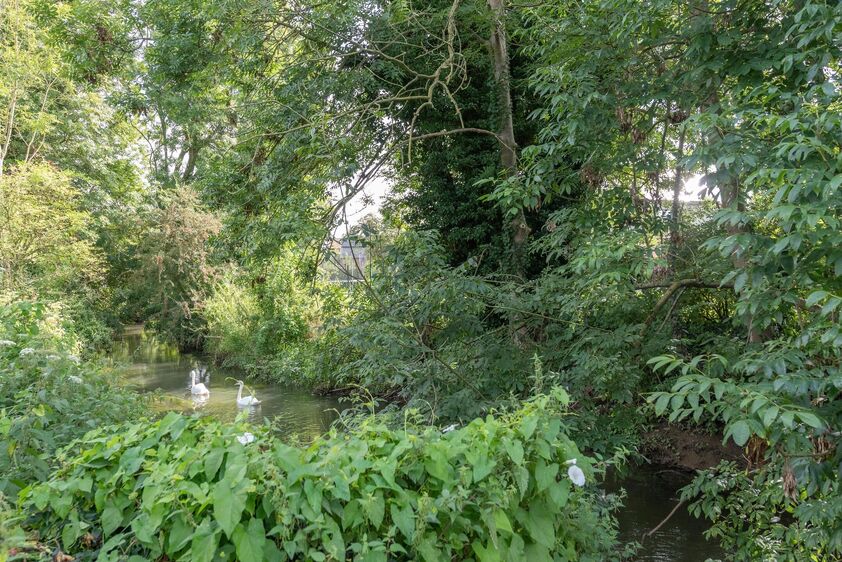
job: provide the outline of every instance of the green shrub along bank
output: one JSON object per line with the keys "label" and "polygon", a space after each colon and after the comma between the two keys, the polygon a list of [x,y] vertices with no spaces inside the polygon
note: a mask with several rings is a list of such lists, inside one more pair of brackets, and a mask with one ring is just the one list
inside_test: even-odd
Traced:
{"label": "green shrub along bank", "polygon": [[265,429],[170,413],[156,423],[129,423],[116,428],[95,430],[65,452],[61,467],[49,481],[24,489],[21,504],[36,514],[32,520],[45,538],[80,559],[117,560],[131,559],[214,560],[495,560],[608,560],[617,557],[616,527],[609,511],[616,506],[596,494],[592,486],[577,487],[572,480],[582,476],[591,483],[598,468],[566,435],[563,418],[567,397],[561,389],[526,402],[518,411],[491,416],[447,432],[408,423],[392,428],[378,415],[363,420],[346,433],[335,430],[307,448],[288,447]]}
{"label": "green shrub along bank", "polygon": [[50,307],[37,303],[20,302],[0,308],[0,494],[12,498],[23,487],[32,482],[46,479],[55,465],[55,452],[92,429],[133,418],[143,411],[141,396],[118,385],[115,373],[81,361],[75,353],[82,345],[73,333],[64,329],[61,318],[51,313]]}
{"label": "green shrub along bank", "polygon": [[252,280],[246,271],[233,267],[222,274],[213,287],[201,313],[206,325],[205,350],[222,364],[244,370],[265,380],[314,386],[323,381],[316,379],[318,358],[324,346],[322,342],[330,328],[325,323],[336,323],[348,315],[349,295],[341,287],[318,281],[312,282],[300,269],[302,263],[309,263],[313,259],[305,253],[288,249],[264,267]]}

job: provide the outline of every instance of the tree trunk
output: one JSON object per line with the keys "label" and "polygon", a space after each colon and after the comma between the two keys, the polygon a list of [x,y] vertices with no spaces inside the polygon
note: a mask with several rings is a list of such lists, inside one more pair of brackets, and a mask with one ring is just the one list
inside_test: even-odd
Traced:
{"label": "tree trunk", "polygon": [[675,165],[670,222],[668,263],[671,277],[675,275],[677,268],[677,262],[678,248],[680,241],[680,195],[682,187],[683,176],[680,162],[683,156],[686,129],[682,128],[680,133]]}
{"label": "tree trunk", "polygon": [[[744,203],[741,196],[740,178],[726,167],[717,170],[717,182],[720,190],[721,204],[723,208],[733,208],[741,213],[744,209]],[[739,271],[745,270],[749,262],[744,252],[745,248],[737,246],[732,253],[731,258],[733,268]],[[747,329],[747,338],[750,343],[757,343],[762,342],[763,338],[761,331],[754,326],[753,319],[750,315],[744,319]],[[698,0],[691,9],[691,18],[699,17],[710,13],[708,0]],[[703,112],[709,106],[720,103],[718,88],[714,86],[708,99],[701,107]],[[724,228],[729,236],[736,236],[747,231],[743,224],[729,225]],[[724,134],[717,126],[706,134],[708,141],[722,142]]]}
{"label": "tree trunk", "polygon": [[[501,146],[501,165],[506,175],[514,175],[517,167],[517,145],[514,134],[511,92],[509,57],[506,34],[505,21],[506,11],[505,0],[487,0],[493,19],[493,29],[490,42],[493,59],[495,79],[497,88],[500,119],[498,138]],[[507,227],[510,232],[513,267],[516,274],[522,274],[525,247],[531,231],[526,222],[522,208]]]}

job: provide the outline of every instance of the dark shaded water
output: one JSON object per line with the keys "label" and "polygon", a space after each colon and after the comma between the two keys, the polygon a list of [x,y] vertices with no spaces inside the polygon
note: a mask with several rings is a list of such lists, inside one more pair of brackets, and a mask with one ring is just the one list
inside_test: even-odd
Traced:
{"label": "dark shaded water", "polygon": [[643,540],[643,536],[663,521],[679,501],[679,490],[690,481],[691,475],[661,467],[642,466],[635,469],[621,480],[609,477],[606,484],[609,491],[625,490],[624,508],[617,515],[623,540],[641,542],[643,546],[634,559],[651,562],[704,562],[708,560],[728,560],[717,543],[704,540],[703,532],[709,527],[704,519],[697,519],[689,514],[685,506],[680,507],[659,530]]}
{"label": "dark shaded water", "polygon": [[[233,420],[242,410],[236,404],[237,389],[228,377],[242,378],[241,374],[212,366],[205,358],[179,353],[176,349],[147,338],[140,329],[130,329],[115,343],[114,358],[129,363],[128,375],[131,383],[144,392],[159,391],[171,400],[163,406],[169,409],[203,412],[224,420]],[[625,507],[618,515],[622,540],[640,542],[642,535],[657,526],[678,502],[678,490],[690,481],[690,475],[648,467],[640,467],[624,479],[609,478],[607,485],[608,492],[626,491]],[[325,432],[338,415],[341,406],[336,399],[315,396],[304,390],[284,386],[268,385],[246,381],[262,403],[257,407],[245,409],[249,419],[259,422],[270,418],[280,434],[287,436],[295,435],[304,440],[312,440]],[[653,562],[703,562],[707,560],[727,560],[716,544],[705,541],[702,534],[706,527],[705,523],[690,516],[684,508],[680,508],[659,531],[646,539],[635,560]],[[193,398],[189,391],[191,369],[203,366],[207,368],[209,377],[206,383],[211,395],[206,399]]]}
{"label": "dark shaded water", "polygon": [[[127,372],[130,384],[142,392],[160,391],[169,400],[161,406],[168,409],[203,412],[223,420],[233,420],[243,410],[251,421],[260,422],[269,418],[279,433],[288,436],[295,435],[304,440],[311,440],[325,432],[336,418],[342,406],[335,399],[315,396],[305,390],[281,385],[268,385],[246,380],[248,387],[242,394],[247,397],[250,389],[262,403],[256,407],[239,408],[236,402],[237,390],[231,378],[243,379],[243,374],[211,365],[206,358],[189,354],[180,354],[177,349],[149,338],[139,329],[127,329],[126,333],[115,344],[113,355],[115,359],[129,364]],[[191,369],[204,366],[207,370],[205,384],[210,392],[208,397],[192,396],[189,390]]]}

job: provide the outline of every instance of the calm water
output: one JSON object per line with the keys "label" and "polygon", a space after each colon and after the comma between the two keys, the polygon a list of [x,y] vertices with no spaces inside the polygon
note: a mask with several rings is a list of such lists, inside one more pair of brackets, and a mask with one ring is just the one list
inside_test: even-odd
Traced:
{"label": "calm water", "polygon": [[[249,395],[249,388],[262,403],[256,407],[239,408],[236,403],[237,389],[231,379],[244,379],[242,374],[214,366],[205,358],[188,354],[182,354],[172,347],[148,338],[139,329],[128,329],[121,339],[115,342],[114,359],[129,363],[128,376],[132,385],[142,392],[160,391],[167,399],[163,406],[170,409],[202,412],[224,420],[234,420],[240,411],[245,410],[250,420],[257,422],[270,419],[281,435],[295,435],[304,440],[311,440],[325,432],[338,415],[341,406],[337,399],[315,396],[306,391],[292,387],[262,384],[245,379],[248,386],[243,392],[244,397]],[[189,390],[191,369],[203,367],[207,369],[207,375],[203,381],[209,390],[209,397],[193,397]]]}
{"label": "calm water", "polygon": [[[128,375],[132,384],[144,392],[160,391],[169,399],[165,408],[203,412],[224,420],[233,420],[241,410],[236,403],[237,389],[227,377],[243,378],[241,374],[212,366],[205,358],[179,353],[176,349],[149,339],[139,329],[129,329],[123,337],[115,343],[114,358],[129,363]],[[688,475],[641,466],[623,480],[609,479],[606,486],[609,492],[625,489],[627,495],[624,509],[618,515],[623,541],[639,541],[642,535],[659,524],[678,501],[678,490],[690,480]],[[282,435],[295,435],[305,440],[311,440],[324,433],[337,416],[341,406],[337,400],[313,395],[301,389],[246,381],[262,403],[255,408],[246,408],[249,418],[257,423],[269,418]],[[705,541],[702,534],[706,527],[705,522],[692,517],[681,507],[658,532],[647,538],[635,560],[651,562],[703,562],[709,559],[728,559],[715,544]],[[210,392],[209,399],[196,399],[189,393],[190,371],[196,367],[207,367],[208,378],[204,381]]]}
{"label": "calm water", "polygon": [[[679,490],[690,481],[691,475],[659,467],[642,466],[634,469],[633,473],[620,480],[611,477],[607,480],[606,485],[610,492],[623,488],[626,492],[623,509],[618,515],[622,540],[641,542],[641,537],[659,524],[679,501]],[[679,508],[661,528],[642,542],[643,547],[634,560],[653,562],[704,562],[708,560],[728,560],[716,542],[706,541],[702,533],[709,527],[704,519],[696,519],[687,512],[686,505]]]}

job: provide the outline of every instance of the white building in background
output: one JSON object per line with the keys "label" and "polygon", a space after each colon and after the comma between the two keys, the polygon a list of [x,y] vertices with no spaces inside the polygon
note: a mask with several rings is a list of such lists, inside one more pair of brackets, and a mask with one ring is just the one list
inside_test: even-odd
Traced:
{"label": "white building in background", "polygon": [[369,253],[367,248],[358,240],[346,238],[331,241],[328,255],[323,266],[327,276],[328,281],[336,283],[347,284],[361,282],[364,277],[369,275]]}

